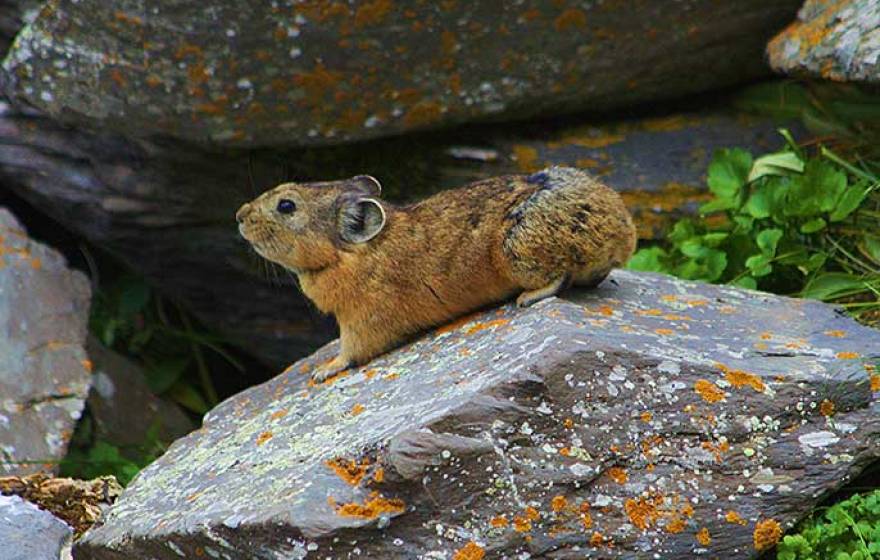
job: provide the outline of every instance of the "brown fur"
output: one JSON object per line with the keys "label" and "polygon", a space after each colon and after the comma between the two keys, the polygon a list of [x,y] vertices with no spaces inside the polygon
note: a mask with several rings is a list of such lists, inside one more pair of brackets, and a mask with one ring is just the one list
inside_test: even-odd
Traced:
{"label": "brown fur", "polygon": [[[283,184],[243,206],[237,214],[241,233],[261,255],[297,273],[303,291],[321,311],[335,315],[341,329],[341,355],[325,370],[315,374],[319,379],[355,364],[361,364],[425,330],[486,305],[520,295],[518,302],[523,306],[553,295],[571,283],[595,286],[614,268],[625,264],[636,246],[636,233],[630,216],[617,193],[580,171],[568,168],[551,168],[529,176],[504,176],[477,182],[459,189],[444,191],[411,206],[399,207],[377,199],[379,185],[364,177],[328,183]],[[341,213],[366,198],[372,220],[364,229],[377,228],[380,219],[379,204],[386,220],[376,236],[365,242],[350,242],[342,232]],[[290,215],[281,215],[277,209],[279,199],[292,199],[298,208]]]}

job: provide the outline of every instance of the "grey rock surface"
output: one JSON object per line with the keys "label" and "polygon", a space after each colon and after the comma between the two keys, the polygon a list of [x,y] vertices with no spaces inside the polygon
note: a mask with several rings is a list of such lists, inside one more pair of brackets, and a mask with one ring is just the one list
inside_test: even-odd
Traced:
{"label": "grey rock surface", "polygon": [[127,140],[111,134],[95,134],[64,127],[45,117],[2,106],[0,112],[0,177],[17,193],[72,230],[116,254],[163,291],[187,304],[205,324],[217,329],[265,361],[279,367],[309,353],[333,337],[333,320],[321,316],[300,296],[291,276],[261,261],[238,236],[233,214],[242,203],[285,180],[327,180],[368,173],[381,179],[385,198],[403,202],[494,175],[531,171],[550,164],[585,167],[623,193],[644,237],[652,237],[670,218],[696,208],[705,197],[704,174],[715,149],[739,145],[760,152],[780,146],[776,122],[714,111],[610,123],[571,118],[558,125],[511,129],[495,127],[378,141],[354,146],[296,151],[210,151],[174,143]]}
{"label": "grey rock surface", "polygon": [[8,210],[0,208],[0,343],[0,474],[25,474],[42,470],[54,471],[64,454],[75,424],[81,413],[89,388],[91,367],[83,347],[86,334],[90,296],[88,281],[82,273],[69,269],[63,256],[53,249],[29,239],[24,229]]}
{"label": "grey rock surface", "polygon": [[212,0],[206,2],[125,0],[109,3],[102,0],[63,0],[47,3],[36,20],[19,34],[3,66],[8,95],[22,99],[62,121],[116,130],[128,135],[158,135],[223,146],[299,146],[332,144],[485,119],[507,119],[588,109],[594,112],[752,81],[768,72],[762,55],[767,40],[794,17],[800,0],[717,2],[711,0],[611,2],[541,0],[527,4],[483,0],[431,2],[372,0],[349,2],[281,0],[273,3]]}
{"label": "grey rock surface", "polygon": [[73,531],[68,525],[51,514],[24,500],[17,496],[8,496],[0,495],[0,560],[71,560],[70,550],[73,536]]}
{"label": "grey rock surface", "polygon": [[336,343],[293,365],[275,379],[230,398],[207,415],[203,428],[180,440],[133,481],[100,526],[89,531],[74,549],[81,559],[272,558],[453,558],[522,558],[688,558],[697,557],[752,558],[815,505],[880,455],[880,380],[868,373],[880,358],[880,333],[857,324],[829,305],[730,288],[685,282],[657,275],[617,271],[595,291],[571,291],[522,311],[508,305],[467,317],[317,387],[307,382],[311,369],[332,356]]}
{"label": "grey rock surface", "polygon": [[159,397],[152,393],[147,383],[144,371],[141,367],[123,356],[105,347],[92,336],[88,336],[87,351],[93,363],[92,385],[87,404],[94,423],[96,439],[121,447],[142,446],[152,430],[157,429],[156,435],[162,442],[171,442],[196,428],[194,422],[174,403]]}
{"label": "grey rock surface", "polygon": [[797,21],[789,26],[769,43],[768,52],[771,65],[776,71],[797,76],[817,77],[837,81],[880,83],[880,0],[845,0],[832,2],[825,0],[807,0],[798,15]]}

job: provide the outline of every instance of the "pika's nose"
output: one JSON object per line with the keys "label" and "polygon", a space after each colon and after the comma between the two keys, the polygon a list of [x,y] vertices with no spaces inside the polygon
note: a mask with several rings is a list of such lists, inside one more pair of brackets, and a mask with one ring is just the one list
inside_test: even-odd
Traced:
{"label": "pika's nose", "polygon": [[246,217],[251,211],[251,205],[248,203],[243,204],[236,214],[236,219],[238,223],[242,223]]}

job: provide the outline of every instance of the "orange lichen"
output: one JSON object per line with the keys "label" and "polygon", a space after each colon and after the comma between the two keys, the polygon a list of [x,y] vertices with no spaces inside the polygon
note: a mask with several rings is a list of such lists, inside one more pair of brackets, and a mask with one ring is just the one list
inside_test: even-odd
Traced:
{"label": "orange lichen", "polygon": [[365,408],[362,404],[358,403],[357,403],[352,406],[352,407],[350,411],[350,415],[352,416],[356,416],[364,412]]}
{"label": "orange lichen", "polygon": [[513,520],[513,527],[515,531],[521,533],[528,532],[532,530],[532,525],[530,520],[523,516],[515,516]]}
{"label": "orange lichen", "polygon": [[593,523],[591,515],[589,512],[582,512],[580,515],[580,519],[582,524],[585,529],[591,529]]}
{"label": "orange lichen", "polygon": [[692,508],[694,507],[689,504],[684,504],[681,508],[680,510],[682,514],[689,518],[692,518],[694,514],[694,509]]}
{"label": "orange lichen", "polygon": [[827,336],[837,338],[842,338],[846,336],[846,331],[840,330],[829,330],[822,333]]}
{"label": "orange lichen", "polygon": [[92,361],[88,359],[84,359],[80,361],[80,362],[84,369],[88,372],[92,372],[94,367]]}
{"label": "orange lichen", "polygon": [[559,450],[560,454],[567,457],[571,455],[571,451],[569,447],[564,447]]}
{"label": "orange lichen", "polygon": [[412,106],[403,117],[403,122],[408,126],[415,127],[430,124],[436,122],[441,118],[443,111],[442,107],[438,102],[429,100],[424,100]]}
{"label": "orange lichen", "polygon": [[686,527],[686,522],[682,518],[677,516],[673,516],[670,520],[665,523],[664,529],[667,533],[674,534],[681,533]]}
{"label": "orange lichen", "polygon": [[374,482],[377,483],[382,483],[384,480],[384,469],[380,467],[379,466],[374,472],[372,476]]}
{"label": "orange lichen", "polygon": [[403,501],[399,499],[388,499],[381,496],[376,492],[372,492],[370,496],[363,504],[353,503],[340,504],[336,507],[336,511],[339,515],[372,519],[384,513],[395,514],[403,513],[405,506]]}
{"label": "orange lichen", "polygon": [[734,524],[738,524],[744,526],[747,524],[747,521],[740,516],[737,512],[733,510],[729,510],[725,516],[725,520],[729,523]]}
{"label": "orange lichen", "polygon": [[531,521],[535,521],[540,518],[540,514],[537,509],[531,506],[527,506],[524,511],[527,519]]}
{"label": "orange lichen", "polygon": [[764,392],[766,386],[758,376],[741,370],[728,370],[725,373],[725,380],[729,382],[733,387],[738,388],[749,386],[757,392]]}
{"label": "orange lichen", "polygon": [[283,417],[288,413],[287,409],[281,409],[277,411],[270,414],[270,419],[275,420],[279,419]]}
{"label": "orange lichen", "polygon": [[637,499],[630,498],[626,500],[624,506],[624,510],[633,525],[643,530],[646,529],[657,520],[659,513],[653,500],[649,500],[642,496]]}
{"label": "orange lichen", "polygon": [[472,326],[465,331],[464,335],[471,335],[481,331],[504,325],[510,322],[510,319],[498,319],[494,320],[478,323]]}
{"label": "orange lichen", "polygon": [[504,528],[508,526],[509,522],[505,516],[501,515],[502,516],[497,516],[493,517],[490,521],[490,525],[495,528]]}
{"label": "orange lichen", "polygon": [[540,168],[540,164],[538,160],[538,153],[536,149],[532,147],[523,145],[514,145],[512,148],[513,156],[517,163],[518,169],[523,172],[531,172],[536,171]]}
{"label": "orange lichen", "polygon": [[771,548],[777,544],[782,535],[782,530],[780,525],[775,519],[767,519],[757,523],[753,533],[753,539],[756,550],[761,551]]}
{"label": "orange lichen", "polygon": [[664,313],[661,309],[651,308],[653,309],[640,310],[636,311],[637,314],[643,316],[660,316]]}
{"label": "orange lichen", "polygon": [[646,423],[650,422],[653,418],[653,414],[651,412],[647,411],[643,411],[640,415],[640,419],[644,422]]}
{"label": "orange lichen", "polygon": [[656,330],[655,328],[655,333],[662,336],[666,336],[674,334],[674,332],[672,329],[664,328],[657,328]]}
{"label": "orange lichen", "polygon": [[557,31],[564,31],[574,29],[581,29],[585,27],[587,22],[586,14],[581,10],[574,8],[569,8],[564,11],[555,19],[554,24]]}
{"label": "orange lichen", "polygon": [[833,415],[835,411],[835,406],[833,402],[828,399],[824,399],[821,403],[819,407],[819,412],[824,416],[829,417]]}
{"label": "orange lichen", "polygon": [[703,546],[709,546],[711,543],[711,537],[708,528],[704,527],[697,532],[695,536],[697,541]]}
{"label": "orange lichen", "polygon": [[268,431],[264,431],[258,435],[256,441],[256,445],[260,446],[270,440],[273,436],[272,432]]}
{"label": "orange lichen", "polygon": [[373,0],[363,3],[357,10],[354,17],[354,22],[356,27],[362,27],[379,24],[383,21],[392,8],[392,4],[391,0]]}
{"label": "orange lichen", "polygon": [[567,505],[567,499],[562,495],[555,495],[551,500],[551,507],[552,511],[557,512],[557,513],[565,509]]}
{"label": "orange lichen", "polygon": [[617,467],[613,467],[608,470],[608,474],[616,483],[621,484],[625,484],[628,480],[628,476],[627,472],[623,468]]}
{"label": "orange lichen", "polygon": [[700,395],[705,402],[714,403],[721,401],[725,398],[725,393],[712,383],[705,379],[700,379],[695,382],[694,387],[695,392]]}
{"label": "orange lichen", "polygon": [[880,392],[880,374],[870,376],[870,387],[873,392]]}
{"label": "orange lichen", "polygon": [[570,418],[565,418],[563,422],[563,426],[568,429],[570,429],[574,427],[574,421]]}
{"label": "orange lichen", "polygon": [[304,90],[309,101],[314,104],[321,103],[325,95],[339,84],[342,79],[342,74],[339,72],[328,70],[321,61],[316,63],[311,72],[304,72],[293,75],[293,83]]}
{"label": "orange lichen", "polygon": [[602,546],[605,543],[605,539],[601,533],[597,532],[593,532],[589,542],[591,546],[596,547]]}
{"label": "orange lichen", "polygon": [[836,355],[837,358],[842,359],[856,359],[860,357],[860,354],[855,352],[838,352]]}
{"label": "orange lichen", "polygon": [[370,465],[369,460],[365,458],[359,463],[354,460],[346,459],[339,457],[325,461],[325,464],[333,470],[341,479],[349,484],[354,486],[359,484],[365,475]]}

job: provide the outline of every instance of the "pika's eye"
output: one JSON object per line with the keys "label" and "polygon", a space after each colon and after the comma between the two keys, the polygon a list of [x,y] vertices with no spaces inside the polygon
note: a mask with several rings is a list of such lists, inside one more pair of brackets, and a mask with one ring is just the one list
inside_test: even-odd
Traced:
{"label": "pika's eye", "polygon": [[292,200],[286,199],[280,199],[277,204],[276,208],[279,213],[284,214],[289,214],[293,213],[296,209],[296,204]]}

